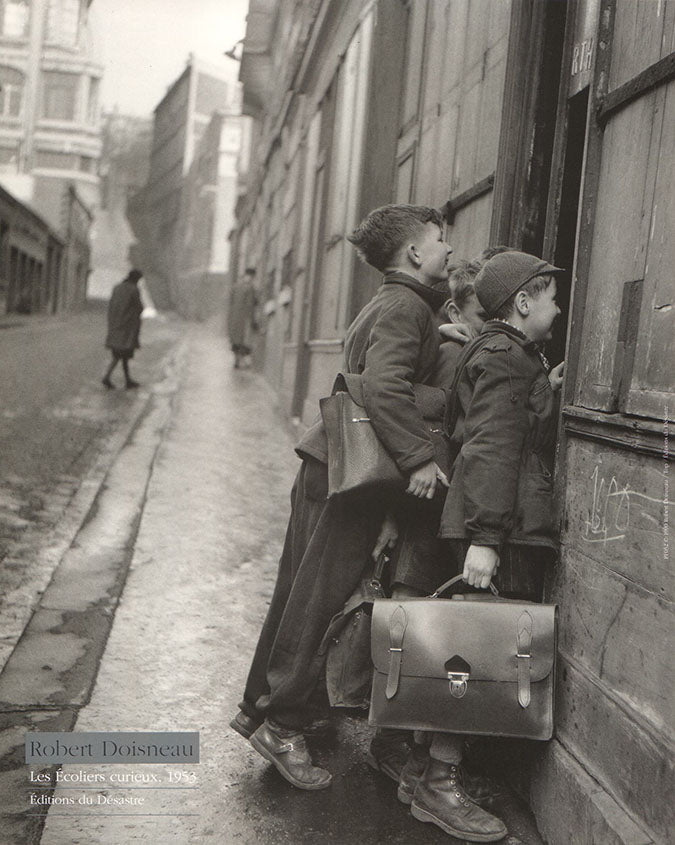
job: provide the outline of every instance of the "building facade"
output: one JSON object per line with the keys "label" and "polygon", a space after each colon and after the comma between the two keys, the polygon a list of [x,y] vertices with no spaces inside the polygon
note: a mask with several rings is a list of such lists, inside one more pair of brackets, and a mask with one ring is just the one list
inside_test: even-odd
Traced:
{"label": "building facade", "polygon": [[[232,80],[226,69],[214,66],[191,56],[185,69],[155,109],[148,181],[142,191],[129,201],[129,218],[137,238],[137,261],[143,268],[156,303],[161,307],[172,307],[188,317],[199,316],[206,307],[216,276],[224,274],[227,265],[229,209],[233,209],[236,199],[235,163],[239,145],[240,119],[240,96],[238,83]],[[191,237],[195,232],[200,239],[199,250]],[[202,212],[207,215],[206,220],[198,220]]]}
{"label": "building facade", "polygon": [[[101,150],[98,101],[102,67],[93,58],[92,36],[88,21],[88,11],[92,0],[1,0],[0,10],[0,183],[18,198],[34,207],[61,236],[67,239],[76,207],[86,207],[88,220],[99,199],[98,163]],[[84,272],[84,284],[74,268],[81,264],[82,248],[77,246],[78,260],[65,269],[59,302],[78,308],[85,302],[87,266]]]}
{"label": "building facade", "polygon": [[241,142],[241,124],[240,105],[236,102],[231,113],[215,112],[196,148],[194,158],[185,178],[181,220],[179,264],[180,283],[178,309],[182,314],[199,319],[223,310],[224,300],[229,289],[230,232],[234,225],[234,214],[237,191],[237,159]]}
{"label": "building facade", "polygon": [[[129,266],[139,263],[133,253],[135,237],[127,218],[127,202],[146,184],[149,170],[152,122],[150,118],[121,114],[115,110],[104,115],[102,125],[102,149],[99,171],[101,182],[101,201],[96,213],[91,235],[93,270],[89,280],[88,291],[90,298],[108,299],[113,287],[125,276]],[[150,298],[147,289],[143,292],[144,302]]]}
{"label": "building facade", "polygon": [[456,257],[473,258],[489,245],[505,244],[541,255],[568,270],[558,287],[563,314],[546,354],[553,363],[566,359],[556,479],[562,547],[551,595],[561,606],[556,738],[538,750],[529,796],[543,835],[550,842],[666,842],[673,828],[673,663],[668,638],[673,629],[673,587],[668,510],[668,422],[673,406],[673,225],[672,186],[675,6],[646,0],[346,0],[251,0],[241,68],[245,111],[254,121],[247,194],[238,209],[234,251],[238,273],[255,266],[264,312],[257,359],[289,417],[308,425],[340,365],[345,328],[378,287],[378,275],[357,261],[345,237],[370,208],[398,200],[442,207]]}
{"label": "building facade", "polygon": [[65,259],[65,244],[42,218],[0,186],[0,316],[7,312],[30,313],[36,311],[55,312],[58,306],[58,298],[62,290],[61,282]]}

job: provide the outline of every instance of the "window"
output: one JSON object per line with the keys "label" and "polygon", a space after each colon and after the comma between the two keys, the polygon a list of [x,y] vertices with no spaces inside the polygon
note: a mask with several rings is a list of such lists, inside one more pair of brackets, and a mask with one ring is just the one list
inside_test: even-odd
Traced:
{"label": "window", "polygon": [[2,146],[0,148],[0,165],[17,165],[18,157],[19,150],[17,146],[10,147]]}
{"label": "window", "polygon": [[418,117],[425,43],[426,18],[427,14],[426,0],[422,2],[414,2],[409,5],[408,10],[409,18],[405,66],[405,91],[402,112],[402,127],[404,128]]}
{"label": "window", "polygon": [[36,156],[36,167],[41,168],[72,170],[77,170],[79,156],[72,154],[62,152],[50,151],[37,151]]}
{"label": "window", "polygon": [[0,66],[0,117],[13,117],[18,118],[21,113],[24,83],[24,77],[22,73],[12,68]]}
{"label": "window", "polygon": [[100,84],[100,80],[96,78],[91,78],[90,81],[89,94],[87,110],[87,122],[91,125],[96,125],[98,116],[98,104]]}
{"label": "window", "polygon": [[413,179],[414,154],[412,152],[399,163],[397,171],[396,198],[396,203],[407,203],[411,202]]}
{"label": "window", "polygon": [[9,37],[20,38],[28,34],[29,6],[27,0],[0,0],[0,34]]}
{"label": "window", "polygon": [[47,42],[59,44],[61,46],[76,47],[78,40],[80,20],[81,0],[49,0],[47,11],[46,30],[46,38]]}
{"label": "window", "polygon": [[44,82],[43,89],[43,107],[42,114],[44,118],[56,120],[74,121],[76,116],[76,106],[79,76],[75,74],[59,72],[45,72],[43,78]]}

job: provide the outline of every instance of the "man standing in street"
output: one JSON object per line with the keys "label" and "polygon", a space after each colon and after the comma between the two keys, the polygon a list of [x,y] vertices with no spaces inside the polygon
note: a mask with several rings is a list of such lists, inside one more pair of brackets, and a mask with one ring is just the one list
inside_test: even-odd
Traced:
{"label": "man standing in street", "polygon": [[110,378],[117,364],[121,359],[125,377],[125,385],[127,389],[139,387],[139,383],[132,379],[129,372],[129,361],[133,356],[135,349],[140,347],[139,339],[141,316],[143,305],[138,289],[138,282],[142,277],[142,272],[133,268],[123,280],[113,288],[108,307],[108,330],[105,346],[111,350],[112,360],[102,380],[106,388],[111,389],[115,387]]}
{"label": "man standing in street", "polygon": [[234,368],[238,369],[243,367],[250,366],[250,360],[253,344],[253,335],[257,328],[255,322],[255,312],[257,304],[257,298],[254,281],[256,272],[254,268],[249,267],[245,271],[244,276],[232,289],[228,319],[228,332],[232,350],[234,354]]}

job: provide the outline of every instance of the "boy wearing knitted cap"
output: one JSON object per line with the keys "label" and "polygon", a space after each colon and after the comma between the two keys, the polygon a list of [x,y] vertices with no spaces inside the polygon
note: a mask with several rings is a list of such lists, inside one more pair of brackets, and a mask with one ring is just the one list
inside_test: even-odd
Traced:
{"label": "boy wearing knitted cap", "polygon": [[[467,346],[453,383],[457,418],[452,437],[452,451],[457,453],[441,520],[440,537],[451,540],[454,552],[468,586],[484,589],[493,581],[503,597],[541,601],[546,560],[557,549],[552,514],[552,475],[556,425],[554,392],[562,383],[562,363],[551,372],[540,345],[551,338],[552,323],[561,312],[556,303],[556,276],[563,271],[534,256],[515,251],[504,251],[488,259],[476,277],[473,289],[484,312],[489,316],[478,336]],[[506,827],[493,817],[479,816],[452,776],[455,802],[444,787],[443,776],[448,766],[454,773],[462,760],[463,739],[460,735],[435,733],[431,741],[431,755],[418,745],[401,775],[399,799],[411,804],[411,813],[421,821],[432,822],[451,835],[457,835],[460,821],[466,841],[497,841],[506,835]]]}
{"label": "boy wearing knitted cap", "polygon": [[[452,437],[460,452],[453,469],[451,485],[441,523],[441,535],[469,545],[464,560],[464,578],[472,587],[487,588],[499,565],[515,555],[503,553],[507,547],[554,550],[556,546],[552,516],[552,471],[555,431],[555,406],[548,365],[540,346],[551,337],[553,322],[561,312],[556,303],[556,276],[563,271],[534,256],[514,251],[494,255],[476,277],[475,292],[489,319],[469,349],[456,386],[458,419]],[[528,599],[539,596],[544,572],[535,560],[542,555],[528,554],[526,565],[518,553],[519,564],[502,569],[499,580],[505,593],[528,593]]]}

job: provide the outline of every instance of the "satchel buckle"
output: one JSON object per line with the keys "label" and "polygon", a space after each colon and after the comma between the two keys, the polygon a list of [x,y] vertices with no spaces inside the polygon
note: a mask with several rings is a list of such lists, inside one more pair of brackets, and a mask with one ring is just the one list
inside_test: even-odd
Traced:
{"label": "satchel buckle", "polygon": [[467,682],[469,678],[469,673],[461,672],[447,672],[451,695],[456,698],[463,698],[467,689]]}

